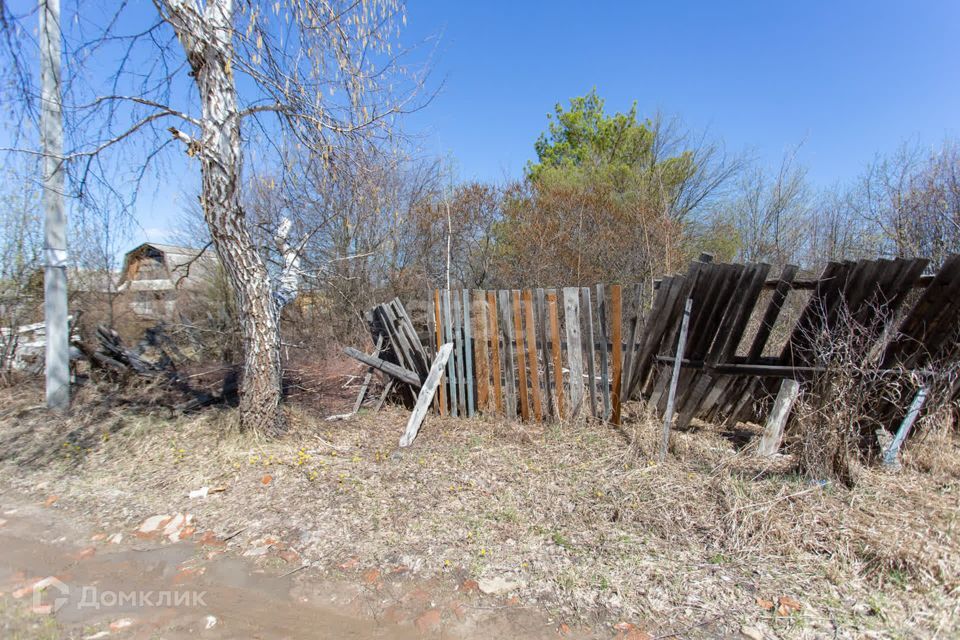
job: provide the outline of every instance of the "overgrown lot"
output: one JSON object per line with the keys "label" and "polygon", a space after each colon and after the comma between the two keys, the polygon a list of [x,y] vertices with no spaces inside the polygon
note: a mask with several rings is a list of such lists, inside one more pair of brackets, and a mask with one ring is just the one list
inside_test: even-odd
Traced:
{"label": "overgrown lot", "polygon": [[[242,551],[268,536],[281,540],[329,573],[400,564],[425,577],[446,573],[451,579],[502,577],[521,584],[520,601],[581,626],[616,634],[616,623],[630,622],[654,636],[708,637],[754,631],[777,637],[953,637],[960,633],[960,448],[955,434],[944,426],[908,443],[902,471],[863,470],[854,489],[809,480],[795,473],[791,456],[761,462],[735,443],[742,441],[707,425],[677,435],[667,463],[654,463],[657,425],[633,409],[625,431],[599,424],[518,425],[483,419],[463,420],[429,418],[413,447],[396,449],[407,414],[397,409],[332,423],[296,405],[289,409],[293,429],[279,441],[263,441],[237,431],[234,410],[215,410],[193,416],[137,411],[87,390],[69,419],[54,419],[42,409],[39,386],[0,391],[0,486],[42,500],[51,494],[106,526],[132,529],[149,515],[179,511],[193,513],[198,527],[224,534],[244,529],[231,543]],[[202,499],[188,499],[187,492],[205,486],[226,489]]]}

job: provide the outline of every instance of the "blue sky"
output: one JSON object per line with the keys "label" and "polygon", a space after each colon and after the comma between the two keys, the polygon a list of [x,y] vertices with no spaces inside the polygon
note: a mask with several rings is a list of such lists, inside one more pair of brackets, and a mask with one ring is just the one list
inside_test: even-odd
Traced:
{"label": "blue sky", "polygon": [[888,153],[909,137],[933,146],[960,129],[960,2],[690,2],[449,2],[429,0],[409,3],[407,41],[439,34],[435,77],[445,82],[432,107],[412,118],[412,127],[428,132],[425,147],[454,157],[462,178],[488,180],[519,175],[553,105],[596,87],[610,110],[624,110],[636,99],[641,115],[660,111],[724,141],[729,151],[749,151],[761,164],[775,165],[785,152],[803,143],[799,155],[816,187],[851,180],[877,152]]}
{"label": "blue sky", "polygon": [[[784,154],[802,144],[798,156],[815,188],[850,182],[877,153],[890,153],[905,139],[936,147],[946,136],[960,136],[960,1],[706,2],[683,1],[637,2],[535,2],[410,0],[402,43],[422,43],[418,58],[435,46],[432,88],[440,90],[430,105],[407,119],[407,130],[417,135],[424,152],[451,158],[461,179],[496,181],[519,177],[554,104],[596,88],[610,111],[625,110],[636,100],[641,116],[658,112],[683,119],[686,126],[723,142],[729,152],[747,152],[761,166],[776,166]],[[130,242],[170,240],[168,230],[177,224],[186,194],[195,192],[198,179],[196,164],[180,157],[143,190],[137,208],[138,225]],[[154,11],[146,2],[141,11]]]}

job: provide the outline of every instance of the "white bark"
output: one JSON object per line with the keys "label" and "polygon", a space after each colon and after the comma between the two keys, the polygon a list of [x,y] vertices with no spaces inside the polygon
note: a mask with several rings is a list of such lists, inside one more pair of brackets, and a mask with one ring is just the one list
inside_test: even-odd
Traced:
{"label": "white bark", "polygon": [[234,6],[232,0],[209,0],[202,11],[188,0],[162,0],[163,7],[183,46],[192,69],[202,104],[200,144],[193,150],[200,159],[202,176],[202,204],[215,249],[225,269],[236,299],[239,312],[244,351],[243,372],[239,389],[241,426],[271,434],[282,429],[280,340],[276,309],[267,270],[251,239],[240,200],[240,187],[243,160],[241,148],[240,118],[235,81],[231,70],[233,53],[232,43]]}

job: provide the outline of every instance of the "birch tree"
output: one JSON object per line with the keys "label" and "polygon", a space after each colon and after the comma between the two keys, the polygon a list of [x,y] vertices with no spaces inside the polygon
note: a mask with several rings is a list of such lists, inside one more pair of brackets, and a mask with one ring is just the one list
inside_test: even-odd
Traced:
{"label": "birch tree", "polygon": [[[243,185],[252,165],[283,171],[285,157],[292,153],[305,154],[320,165],[329,164],[341,144],[370,144],[388,135],[398,115],[414,108],[424,77],[408,68],[408,52],[395,45],[406,14],[400,0],[276,0],[153,0],[153,9],[140,3],[122,3],[106,12],[102,6],[75,7],[82,20],[63,19],[73,31],[64,35],[68,78],[64,109],[69,142],[66,158],[73,195],[117,189],[117,181],[99,180],[107,153],[126,149],[120,162],[138,167],[129,179],[135,195],[144,176],[160,164],[184,161],[171,153],[178,147],[200,170],[200,202],[213,247],[224,268],[239,311],[244,357],[240,391],[241,426],[268,434],[282,431],[279,305],[269,273],[253,239],[243,205]],[[19,17],[9,9],[3,22],[10,24]],[[7,28],[7,33],[27,33],[25,29]]]}

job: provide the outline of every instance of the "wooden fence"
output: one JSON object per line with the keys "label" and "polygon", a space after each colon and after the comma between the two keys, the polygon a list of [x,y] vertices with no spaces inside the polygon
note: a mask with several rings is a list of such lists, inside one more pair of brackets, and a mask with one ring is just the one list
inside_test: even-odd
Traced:
{"label": "wooden fence", "polygon": [[[836,328],[843,315],[862,322],[882,308],[889,326],[875,338],[879,367],[919,369],[951,343],[960,325],[960,256],[951,256],[935,275],[924,275],[927,259],[867,260],[829,263],[818,278],[800,280],[796,266],[787,266],[773,279],[768,264],[721,264],[704,255],[684,273],[666,277],[650,286],[597,285],[591,288],[432,291],[428,306],[427,329],[431,352],[447,341],[455,344],[434,408],[443,415],[499,414],[510,419],[541,420],[585,415],[620,423],[621,399],[644,399],[662,414],[665,410],[684,309],[689,298],[691,311],[676,393],[677,428],[685,426],[694,418],[713,420],[763,419],[761,399],[772,397],[782,379],[801,379],[816,373],[815,337]],[[900,409],[887,407],[891,420]],[[960,396],[960,385],[951,392]]]}
{"label": "wooden fence", "polygon": [[604,284],[593,289],[583,288],[506,290],[494,291],[479,290],[433,291],[427,315],[428,333],[432,350],[446,342],[454,342],[454,348],[435,407],[442,414],[471,416],[478,412],[502,415],[510,419],[537,420],[573,416],[584,410],[592,417],[619,420],[619,392],[623,360],[621,334],[622,290],[619,285],[609,286],[609,306]]}

